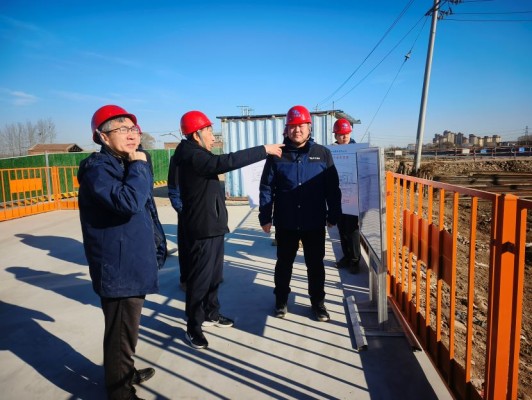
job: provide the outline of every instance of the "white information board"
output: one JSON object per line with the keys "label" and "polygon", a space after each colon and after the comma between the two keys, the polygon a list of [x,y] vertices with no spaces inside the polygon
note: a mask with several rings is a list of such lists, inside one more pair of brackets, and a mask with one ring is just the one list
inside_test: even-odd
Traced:
{"label": "white information board", "polygon": [[359,208],[360,213],[359,218],[360,230],[377,257],[382,263],[382,253],[384,249],[382,244],[383,236],[382,225],[384,216],[383,203],[383,188],[384,184],[382,174],[381,159],[378,148],[373,148],[366,151],[362,151],[358,153],[357,158],[359,185],[361,189],[359,192]]}
{"label": "white information board", "polygon": [[386,214],[384,166],[384,153],[382,148],[368,148],[357,153],[357,162],[359,185],[359,219],[361,235],[368,246],[370,281],[370,299],[376,300],[379,324],[383,327],[387,324],[388,318],[387,296],[386,289],[387,264],[386,253],[387,249],[386,236]]}
{"label": "white information board", "polygon": [[243,186],[243,193],[249,197],[249,203],[251,208],[259,206],[259,193],[260,181],[266,159],[261,161],[242,168],[241,170]]}
{"label": "white information board", "polygon": [[359,203],[357,164],[357,150],[366,149],[370,146],[368,143],[339,145],[333,145],[325,146],[331,151],[340,181],[340,187],[342,194],[342,214],[359,215]]}

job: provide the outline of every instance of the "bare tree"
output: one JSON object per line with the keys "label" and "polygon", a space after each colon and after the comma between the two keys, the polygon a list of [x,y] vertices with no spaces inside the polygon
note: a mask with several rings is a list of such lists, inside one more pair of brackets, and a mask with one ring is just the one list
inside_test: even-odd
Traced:
{"label": "bare tree", "polygon": [[154,137],[148,133],[144,132],[142,132],[141,139],[141,143],[143,148],[146,149],[154,149],[156,141]]}
{"label": "bare tree", "polygon": [[36,126],[37,132],[39,136],[38,143],[54,143],[56,136],[56,129],[55,124],[49,117],[46,121],[41,119],[37,121]]}
{"label": "bare tree", "polygon": [[35,125],[29,121],[24,124],[20,122],[6,125],[3,129],[0,129],[0,156],[10,157],[26,155],[29,148],[39,143],[53,143],[56,137],[55,124],[51,119],[44,120],[40,118]]}

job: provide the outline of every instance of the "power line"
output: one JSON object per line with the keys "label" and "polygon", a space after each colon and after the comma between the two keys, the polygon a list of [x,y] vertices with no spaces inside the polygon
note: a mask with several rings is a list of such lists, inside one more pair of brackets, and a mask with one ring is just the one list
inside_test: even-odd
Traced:
{"label": "power line", "polygon": [[409,51],[405,57],[409,58],[416,43],[419,37],[425,26],[427,19],[423,15],[413,26],[397,43],[381,60],[380,62],[376,64],[374,68],[367,74],[356,84],[343,95],[335,100],[336,103],[341,100],[350,93],[364,81],[367,77],[373,73],[376,69],[399,45],[410,33],[419,23],[423,19],[425,20]]}
{"label": "power line", "polygon": [[394,27],[399,21],[411,5],[414,0],[410,0],[407,4],[403,9],[399,15],[392,24],[383,35],[367,56],[365,58],[359,65],[340,86],[332,93],[316,105],[316,108],[325,103],[333,97],[338,91],[342,89],[345,85],[355,74],[362,66],[368,59]]}
{"label": "power line", "polygon": [[388,89],[381,102],[378,108],[368,126],[364,134],[361,139],[361,141],[363,140],[372,124],[379,111],[392,88],[400,72],[408,59],[409,58],[405,56],[405,60],[403,61],[394,78]]}
{"label": "power line", "polygon": [[512,19],[501,20],[493,19],[463,19],[449,18],[444,19],[447,21],[469,22],[532,22],[532,19],[526,19],[522,20]]}
{"label": "power line", "polygon": [[517,11],[513,12],[460,12],[456,13],[454,12],[451,14],[456,15],[500,15],[513,14],[532,13],[532,11]]}

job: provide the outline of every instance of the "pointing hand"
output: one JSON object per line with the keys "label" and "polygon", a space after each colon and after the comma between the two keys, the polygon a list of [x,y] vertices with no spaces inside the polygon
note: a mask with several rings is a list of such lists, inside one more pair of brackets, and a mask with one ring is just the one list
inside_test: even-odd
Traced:
{"label": "pointing hand", "polygon": [[264,146],[266,150],[267,154],[272,155],[279,157],[281,157],[282,151],[282,147],[284,147],[284,144],[266,144],[268,145],[264,145]]}

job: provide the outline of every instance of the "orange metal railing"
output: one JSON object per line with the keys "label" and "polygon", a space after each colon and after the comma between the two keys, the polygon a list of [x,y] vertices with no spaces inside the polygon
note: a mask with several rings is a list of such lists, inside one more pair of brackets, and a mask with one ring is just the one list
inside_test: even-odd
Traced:
{"label": "orange metal railing", "polygon": [[464,399],[516,399],[517,395],[524,274],[527,212],[532,209],[532,202],[520,199],[512,195],[500,195],[388,172],[386,178],[386,206],[388,253],[387,289],[391,303],[410,327],[457,398]]}
{"label": "orange metal railing", "polygon": [[64,209],[77,209],[77,193],[79,185],[76,177],[78,166],[69,167],[43,167],[0,170],[0,221],[2,221],[50,211]]}

